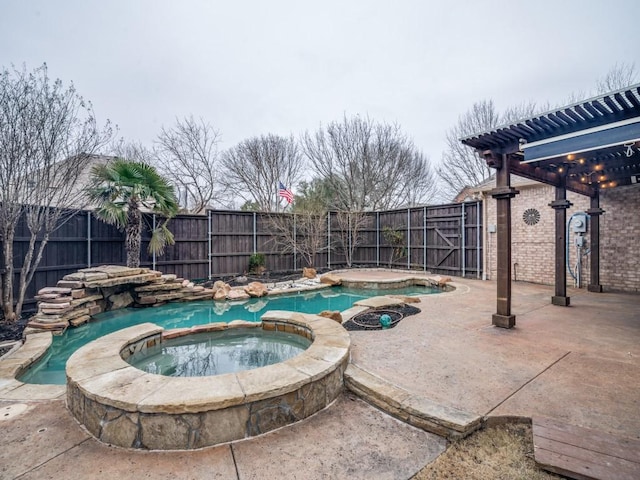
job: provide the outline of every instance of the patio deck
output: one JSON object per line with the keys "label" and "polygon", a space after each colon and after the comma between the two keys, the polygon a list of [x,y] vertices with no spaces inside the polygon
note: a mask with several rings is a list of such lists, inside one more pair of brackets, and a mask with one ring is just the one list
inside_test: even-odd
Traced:
{"label": "patio deck", "polygon": [[[519,316],[516,328],[508,331],[491,326],[496,283],[454,279],[462,287],[457,294],[425,297],[419,305],[423,312],[403,320],[396,328],[384,331],[351,332],[353,365],[428,402],[500,422],[503,418],[540,416],[637,440],[640,436],[640,295],[601,293],[571,290],[572,307],[551,306],[553,287],[519,283],[513,284],[513,311]],[[17,402],[26,404],[29,411],[0,419],[0,478],[102,477],[129,478],[132,473],[159,478],[392,478],[409,478],[444,449],[445,440],[398,421],[347,393],[330,407],[303,422],[254,439],[192,452],[136,452],[104,446],[79,427],[71,418],[60,400],[38,401],[3,396],[0,387],[0,413]],[[402,276],[397,272],[353,271],[342,275],[389,278]]]}

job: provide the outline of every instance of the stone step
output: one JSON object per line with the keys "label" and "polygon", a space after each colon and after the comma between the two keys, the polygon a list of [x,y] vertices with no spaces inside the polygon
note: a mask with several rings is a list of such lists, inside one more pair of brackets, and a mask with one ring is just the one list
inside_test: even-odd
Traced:
{"label": "stone step", "polygon": [[71,307],[71,305],[70,301],[69,301],[62,303],[58,303],[40,302],[39,305],[40,308],[44,308],[54,310],[62,310]]}
{"label": "stone step", "polygon": [[211,294],[203,293],[205,294],[200,293],[202,294],[196,294],[183,297],[180,301],[186,301],[184,302],[190,301],[209,300],[212,298]]}
{"label": "stone step", "polygon": [[[57,293],[48,293],[46,294],[38,295],[34,296],[34,299],[40,301],[50,301],[61,297],[61,294]],[[62,298],[67,298],[66,296]]]}
{"label": "stone step", "polygon": [[85,315],[78,317],[71,320],[69,322],[72,326],[76,327],[88,322],[91,318],[92,317],[88,315]]}
{"label": "stone step", "polygon": [[65,296],[59,295],[55,298],[35,298],[38,300],[42,303],[53,304],[64,304],[66,303],[70,305],[70,302],[73,300],[71,296]]}
{"label": "stone step", "polygon": [[81,316],[88,315],[89,315],[89,309],[87,308],[78,308],[69,312],[62,316],[61,320],[67,321],[71,321],[71,320]]}
{"label": "stone step", "polygon": [[[104,273],[108,275],[108,278],[114,278],[135,276],[141,274],[147,274],[150,270],[146,268],[142,268],[130,267],[114,265],[102,265],[104,266],[93,267],[79,270],[79,272],[84,273]],[[155,277],[156,275],[155,273],[151,274]]]}
{"label": "stone step", "polygon": [[85,286],[85,282],[81,281],[60,280],[56,283],[58,287],[66,288],[75,289],[81,288]]}
{"label": "stone step", "polygon": [[134,291],[137,293],[158,292],[165,291],[179,290],[183,288],[180,283],[169,283],[157,284],[153,283],[155,284],[146,285],[134,288]]}
{"label": "stone step", "polygon": [[174,292],[176,293],[171,293],[155,295],[156,300],[159,302],[169,301],[174,300],[180,299],[185,296],[184,293],[180,292]]}
{"label": "stone step", "polygon": [[67,294],[67,295],[71,293],[71,289],[69,288],[53,287],[44,287],[38,291],[38,295],[49,294],[53,293],[60,294]]}
{"label": "stone step", "polygon": [[349,364],[344,374],[345,386],[364,400],[391,415],[411,425],[429,432],[454,440],[465,437],[481,427],[483,418],[479,415],[439,404],[426,398],[413,394],[380,378],[369,373],[354,364]]}
{"label": "stone step", "polygon": [[105,280],[100,280],[88,282],[84,282],[85,287],[92,288],[102,288],[109,287],[126,284],[143,284],[148,282],[156,278],[156,274],[144,273],[139,275],[127,276],[120,276],[111,278],[111,277]]}
{"label": "stone step", "polygon": [[96,295],[91,295],[83,297],[84,298],[75,299],[71,301],[71,306],[74,307],[85,304],[85,303],[98,301],[104,299],[102,295],[98,294],[94,294]]}
{"label": "stone step", "polygon": [[51,331],[55,331],[62,332],[67,329],[69,324],[65,321],[63,322],[61,321],[49,323],[44,323],[40,321],[30,321],[27,325],[27,327],[36,329],[40,330]]}
{"label": "stone step", "polygon": [[50,308],[39,306],[38,314],[39,313],[47,315],[56,315],[65,314],[71,311],[71,307],[69,306],[61,309],[57,308]]}

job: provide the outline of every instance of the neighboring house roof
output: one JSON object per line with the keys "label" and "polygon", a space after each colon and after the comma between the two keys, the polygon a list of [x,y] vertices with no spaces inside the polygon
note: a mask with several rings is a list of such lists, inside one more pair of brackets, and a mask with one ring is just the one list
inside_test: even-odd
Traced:
{"label": "neighboring house roof", "polygon": [[[510,185],[513,187],[536,186],[544,185],[540,182],[532,180],[512,174],[510,177]],[[474,191],[478,191],[485,192],[496,188],[496,183],[495,174],[490,177],[484,181],[474,187],[472,187]]]}
{"label": "neighboring house roof", "polygon": [[[456,203],[467,201],[476,201],[481,199],[481,195],[478,193],[485,193],[497,187],[496,184],[495,175],[492,176],[474,186],[466,186],[458,193],[454,199]],[[543,184],[539,182],[515,175],[510,175],[510,185],[517,188],[542,186]]]}
{"label": "neighboring house roof", "polygon": [[[73,193],[77,193],[88,188],[91,181],[91,171],[94,166],[99,165],[103,165],[112,161],[117,157],[93,154],[88,156],[86,164],[82,169],[78,176],[77,181],[73,189]],[[90,205],[87,200],[81,205],[73,205],[77,208],[90,209],[94,209],[96,205]]]}
{"label": "neighboring house roof", "polygon": [[92,208],[83,192],[90,185],[92,168],[96,165],[105,164],[111,161],[116,157],[102,155],[88,154],[81,154],[49,165],[38,170],[33,171],[26,176],[26,182],[20,182],[18,195],[23,203],[28,204],[77,209]]}
{"label": "neighboring house roof", "polygon": [[112,161],[116,158],[108,155],[92,155],[87,156],[86,164],[82,168],[78,175],[76,182],[70,194],[73,197],[77,197],[78,201],[71,207],[91,210],[95,209],[95,205],[90,204],[88,199],[80,194],[82,191],[87,189],[91,183],[91,171],[95,165],[104,165]]}

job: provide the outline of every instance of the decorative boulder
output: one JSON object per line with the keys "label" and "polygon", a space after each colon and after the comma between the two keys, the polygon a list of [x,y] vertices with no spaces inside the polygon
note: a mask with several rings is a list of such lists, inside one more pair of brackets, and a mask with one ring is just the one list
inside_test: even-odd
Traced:
{"label": "decorative boulder", "polygon": [[341,324],[343,320],[340,312],[338,311],[323,311],[318,314],[319,316],[331,319]]}
{"label": "decorative boulder", "polygon": [[124,293],[115,294],[111,295],[108,299],[110,303],[109,310],[115,310],[128,307],[130,305],[134,302],[132,295],[128,292],[122,292]]}
{"label": "decorative boulder", "polygon": [[443,287],[449,283],[450,281],[451,283],[451,278],[447,276],[443,276],[437,275],[433,277],[431,277],[431,280],[435,282],[439,287]]}
{"label": "decorative boulder", "polygon": [[221,301],[226,300],[227,296],[227,293],[224,288],[214,290],[213,299],[216,301]]}
{"label": "decorative boulder", "polygon": [[213,299],[217,301],[225,300],[228,294],[231,290],[231,287],[226,283],[222,281],[216,281],[213,286],[214,295],[213,293]]}
{"label": "decorative boulder", "polygon": [[342,279],[336,275],[334,274],[329,273],[322,275],[320,278],[320,282],[324,284],[327,284],[333,286],[337,285],[341,285],[342,281]]}
{"label": "decorative boulder", "polygon": [[304,267],[303,270],[303,277],[306,278],[313,279],[317,276],[317,272],[314,268],[310,267]]}
{"label": "decorative boulder", "polygon": [[230,290],[227,294],[227,299],[230,300],[245,300],[251,297],[242,289],[235,288]]}
{"label": "decorative boulder", "polygon": [[220,280],[217,280],[213,285],[213,287],[214,291],[222,289],[224,289],[226,293],[227,292],[231,289],[230,285]]}
{"label": "decorative boulder", "polygon": [[416,303],[420,303],[421,301],[419,297],[410,296],[397,294],[392,294],[394,295],[388,295],[389,297],[394,298],[400,300],[405,304]]}
{"label": "decorative boulder", "polygon": [[260,282],[252,282],[245,286],[244,290],[250,297],[261,297],[267,295],[268,291],[266,285]]}

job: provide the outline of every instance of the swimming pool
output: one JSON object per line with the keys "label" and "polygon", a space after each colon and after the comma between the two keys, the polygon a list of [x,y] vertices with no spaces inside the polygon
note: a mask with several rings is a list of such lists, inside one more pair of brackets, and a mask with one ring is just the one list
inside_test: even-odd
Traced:
{"label": "swimming pool", "polygon": [[229,301],[225,302],[201,301],[181,303],[170,303],[157,308],[125,309],[95,315],[93,321],[79,327],[67,329],[63,335],[54,336],[52,345],[43,357],[17,379],[23,382],[38,384],[57,384],[62,385],[66,383],[65,365],[69,357],[79,348],[93,340],[121,329],[146,322],[150,322],[166,329],[180,328],[216,322],[228,322],[238,319],[259,322],[262,314],[268,310],[281,310],[305,313],[318,313],[324,310],[334,310],[343,311],[349,308],[358,300],[374,296],[391,294],[422,295],[441,292],[438,288],[422,286],[412,286],[392,289],[352,289],[337,287],[310,292],[301,292],[284,295],[270,296],[237,302]]}

